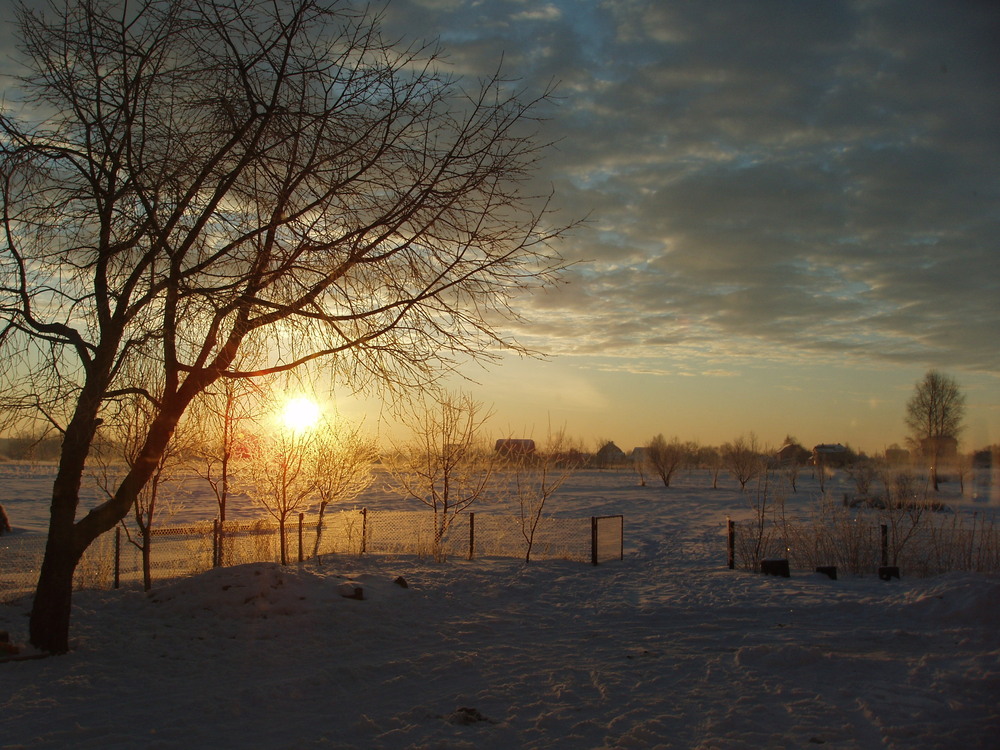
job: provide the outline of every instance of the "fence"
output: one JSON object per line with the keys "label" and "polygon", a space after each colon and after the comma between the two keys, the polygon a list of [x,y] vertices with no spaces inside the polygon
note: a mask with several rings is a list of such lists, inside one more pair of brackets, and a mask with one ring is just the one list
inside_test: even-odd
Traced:
{"label": "fence", "polygon": [[852,575],[870,574],[885,566],[897,567],[908,575],[920,577],[955,571],[1000,572],[1000,531],[991,521],[971,520],[967,526],[954,517],[941,522],[916,525],[901,523],[879,523],[859,521],[840,524],[748,522],[729,522],[728,545],[728,567],[758,571],[762,560],[786,559],[790,568],[812,571],[821,566],[833,566]]}
{"label": "fence", "polygon": [[[299,514],[287,523],[284,531],[287,561],[300,561],[332,554],[357,555],[409,555],[447,557],[528,557],[529,551],[519,516],[465,513],[454,517],[438,541],[433,513],[416,511],[373,511],[364,508],[325,513],[322,521]],[[183,527],[153,529],[150,550],[150,567],[155,578],[170,578],[202,572],[214,566],[229,566],[255,562],[280,562],[280,532],[277,522],[205,522]],[[623,558],[623,516],[587,518],[541,518],[529,549],[531,559],[562,559],[596,564]],[[118,528],[96,539],[88,548],[75,572],[74,588],[109,588],[143,583],[142,553]],[[0,537],[0,601],[11,601],[33,593],[44,552],[45,536],[21,534]]]}

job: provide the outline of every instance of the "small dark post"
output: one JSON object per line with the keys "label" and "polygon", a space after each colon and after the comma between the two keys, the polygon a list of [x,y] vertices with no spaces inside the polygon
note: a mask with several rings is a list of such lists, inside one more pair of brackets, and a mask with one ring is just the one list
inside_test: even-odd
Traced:
{"label": "small dark post", "polygon": [[789,561],[786,559],[765,559],[761,561],[761,574],[789,578],[790,574]]}
{"label": "small dark post", "polygon": [[598,565],[598,526],[597,517],[591,517],[591,560],[593,565]]}
{"label": "small dark post", "polygon": [[298,560],[300,563],[304,561],[303,548],[303,531],[304,513],[300,512],[298,515]]}
{"label": "small dark post", "polygon": [[213,567],[219,567],[221,563],[220,534],[220,523],[217,517],[213,522],[212,542],[213,548]]}
{"label": "small dark post", "polygon": [[733,570],[735,567],[735,524],[731,519],[727,519],[727,539],[728,561],[728,569]]}
{"label": "small dark post", "polygon": [[360,551],[360,555],[364,555],[366,551],[367,523],[367,508],[362,508],[361,512],[362,516],[362,533]]}
{"label": "small dark post", "polygon": [[475,512],[469,512],[469,546],[468,559],[471,560],[474,558],[475,530]]}
{"label": "small dark post", "polygon": [[832,580],[837,580],[837,570],[836,566],[817,566],[815,571],[819,574],[823,574],[827,576]]}
{"label": "small dark post", "polygon": [[115,533],[114,560],[114,589],[119,589],[120,585],[120,554],[121,544],[120,540],[121,534],[121,528],[116,526]]}
{"label": "small dark post", "polygon": [[886,524],[881,524],[881,565],[884,567],[889,565],[888,556],[888,528]]}

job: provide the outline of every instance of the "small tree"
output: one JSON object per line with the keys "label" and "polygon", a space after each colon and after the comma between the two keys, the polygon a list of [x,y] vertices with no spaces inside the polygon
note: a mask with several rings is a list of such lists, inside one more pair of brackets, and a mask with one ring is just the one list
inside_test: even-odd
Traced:
{"label": "small tree", "polygon": [[244,454],[237,463],[236,477],[239,489],[266,510],[278,522],[280,558],[281,565],[288,565],[286,525],[290,516],[306,507],[316,494],[314,467],[318,441],[317,432],[314,424],[287,424],[281,418],[268,425],[250,441]]}
{"label": "small tree", "polygon": [[237,379],[223,378],[212,388],[202,393],[194,402],[184,421],[195,426],[190,432],[200,435],[191,448],[192,465],[196,473],[207,481],[217,504],[219,525],[213,566],[226,565],[227,546],[226,526],[228,505],[232,490],[234,465],[251,449],[248,442],[256,419],[261,417],[259,411],[267,400],[265,396],[268,379]]}
{"label": "small tree", "polygon": [[767,467],[767,462],[755,434],[752,432],[747,435],[741,435],[732,442],[724,444],[721,451],[723,462],[728,471],[740,484],[741,490],[745,489],[748,482],[752,479],[759,476]]}
{"label": "small tree", "polygon": [[584,453],[567,438],[564,429],[554,433],[550,433],[544,445],[532,455],[510,456],[504,469],[509,483],[509,490],[517,500],[519,511],[519,526],[526,545],[525,552],[525,564],[530,562],[537,531],[547,502],[571,475],[582,466]]}
{"label": "small tree", "polygon": [[954,378],[932,370],[927,372],[923,380],[916,383],[913,394],[907,403],[905,422],[911,431],[913,446],[930,464],[930,478],[934,492],[939,490],[938,467],[940,459],[946,452],[953,451],[962,428],[965,412],[965,397]]}
{"label": "small tree", "polygon": [[668,443],[662,434],[657,434],[646,447],[645,456],[650,467],[662,480],[665,487],[669,487],[673,474],[688,461],[691,454],[688,445],[681,443],[677,437],[673,437]]}
{"label": "small tree", "polygon": [[378,453],[375,443],[361,434],[359,427],[349,425],[340,418],[321,423],[317,431],[314,463],[312,467],[314,485],[319,505],[313,552],[314,557],[319,557],[324,526],[325,511],[331,503],[343,504],[353,500],[372,484],[374,477],[372,467]]}
{"label": "small tree", "polygon": [[[144,590],[149,591],[152,587],[152,541],[154,524],[166,503],[168,512],[178,510],[171,496],[163,497],[163,485],[175,475],[186,452],[182,444],[188,432],[180,427],[175,432],[159,458],[150,479],[137,495],[132,507],[132,520],[137,533],[134,537],[132,526],[123,518],[120,527],[125,531],[128,541],[140,551]],[[154,410],[153,405],[136,393],[121,398],[115,419],[111,421],[102,438],[102,450],[95,454],[94,461],[97,484],[109,498],[124,472],[132,468],[139,455],[142,438],[145,434]]]}
{"label": "small tree", "polygon": [[388,458],[387,467],[391,476],[390,487],[404,497],[421,503],[433,512],[433,533],[432,552],[436,560],[444,559],[443,539],[457,516],[486,495],[492,489],[495,472],[501,459],[482,439],[481,430],[492,414],[483,410],[483,405],[465,394],[460,395],[444,394],[436,403],[420,402],[414,411],[402,418],[412,433],[411,442],[396,447]]}

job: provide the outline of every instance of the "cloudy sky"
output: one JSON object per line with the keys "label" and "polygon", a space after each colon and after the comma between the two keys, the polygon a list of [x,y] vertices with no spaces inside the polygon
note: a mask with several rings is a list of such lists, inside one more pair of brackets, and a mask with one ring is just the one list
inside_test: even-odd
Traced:
{"label": "cloudy sky", "polygon": [[440,38],[453,71],[473,78],[492,72],[499,60],[530,89],[558,82],[558,101],[546,110],[545,136],[559,139],[538,176],[554,188],[561,219],[585,215],[589,220],[561,249],[574,265],[560,289],[521,301],[527,323],[516,333],[523,342],[550,354],[548,361],[512,361],[488,372],[474,371],[473,393],[496,408],[495,425],[540,436],[550,422],[586,439],[609,438],[628,449],[658,433],[715,444],[752,430],[765,442],[780,443],[788,432],[808,444],[841,441],[873,452],[904,438],[904,403],[929,367],[953,374],[969,396],[967,448],[1000,441],[1000,86],[1000,7],[993,3],[860,0],[856,2],[702,2],[626,0],[536,2],[527,0],[391,0],[386,19],[389,33]]}
{"label": "cloudy sky", "polygon": [[[495,409],[493,430],[540,438],[551,425],[589,442],[610,438],[627,450],[658,433],[717,444],[751,431],[773,445],[791,433],[806,445],[841,441],[872,452],[904,439],[904,403],[929,367],[957,378],[969,400],[965,448],[1000,442],[1000,85],[1000,4],[987,0],[725,1],[645,0],[390,0],[384,15],[387,35],[441,41],[450,71],[471,81],[494,72],[499,62],[532,93],[557,82],[557,99],[544,109],[543,138],[557,140],[538,173],[539,190],[554,189],[558,220],[588,219],[559,249],[573,264],[559,288],[518,301],[525,323],[512,331],[523,344],[549,354],[546,360],[508,360],[489,371],[471,368],[464,388]],[[7,48],[12,29],[5,23],[0,43]]]}

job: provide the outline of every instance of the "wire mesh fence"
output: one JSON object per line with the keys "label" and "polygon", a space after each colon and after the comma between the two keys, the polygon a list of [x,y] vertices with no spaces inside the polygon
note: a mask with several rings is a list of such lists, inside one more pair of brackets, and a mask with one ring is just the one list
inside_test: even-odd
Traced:
{"label": "wire mesh fence", "polygon": [[[446,520],[429,512],[372,510],[362,508],[324,513],[323,518],[299,515],[287,520],[283,529],[286,558],[289,563],[330,555],[411,555],[444,558],[514,557],[524,559],[554,559],[598,563],[622,558],[623,521],[621,516],[594,518],[541,517],[533,535],[527,534],[521,517],[510,515],[462,513]],[[217,566],[231,566],[255,562],[281,562],[282,527],[271,519],[252,521],[204,522],[183,527],[152,529],[149,545],[149,568],[153,580],[190,575]],[[74,575],[75,589],[102,589],[143,584],[144,570],[141,542],[119,528],[96,539],[85,552]],[[19,534],[0,537],[0,601],[12,601],[33,593],[44,553],[45,535]]]}
{"label": "wire mesh fence", "polygon": [[885,566],[894,566],[914,577],[923,577],[958,571],[998,573],[1000,569],[1000,531],[991,520],[951,518],[929,522],[914,523],[901,516],[888,522],[848,521],[833,523],[760,522],[756,521],[730,522],[728,541],[729,566],[752,571],[760,570],[762,560],[786,559],[791,569],[808,570],[831,566],[853,575],[871,574]]}

